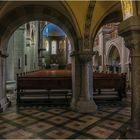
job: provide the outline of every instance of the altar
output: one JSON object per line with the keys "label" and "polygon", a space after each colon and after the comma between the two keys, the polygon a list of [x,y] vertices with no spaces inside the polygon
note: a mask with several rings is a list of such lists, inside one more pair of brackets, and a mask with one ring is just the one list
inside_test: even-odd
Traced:
{"label": "altar", "polygon": [[57,64],[53,63],[55,64],[50,64],[50,68],[53,69],[59,69],[59,64]]}

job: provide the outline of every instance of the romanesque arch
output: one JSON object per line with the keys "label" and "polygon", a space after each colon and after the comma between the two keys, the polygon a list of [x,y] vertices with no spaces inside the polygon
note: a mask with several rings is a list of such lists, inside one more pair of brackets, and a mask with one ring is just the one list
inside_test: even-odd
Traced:
{"label": "romanesque arch", "polygon": [[69,13],[67,9],[62,2],[58,1],[59,2],[54,3],[50,1],[40,2],[31,2],[24,1],[20,2],[10,2],[4,3],[3,9],[1,13],[0,14],[0,57],[1,55],[0,64],[0,107],[4,108],[7,104],[5,90],[5,85],[6,81],[5,74],[6,71],[5,68],[7,53],[8,42],[11,36],[16,29],[25,23],[36,20],[47,21],[51,22],[57,25],[62,29],[64,30],[68,37],[71,43],[73,50],[79,50],[79,38],[81,38],[81,36],[80,32],[76,27],[72,17],[73,15]]}
{"label": "romanesque arch", "polygon": [[[49,2],[42,3],[36,2],[31,2],[33,3],[27,2],[22,2],[18,3],[17,1],[17,7],[13,7],[12,2],[8,5],[12,7],[12,10],[10,7],[9,9],[5,15],[1,16],[0,21],[0,27],[1,27],[0,31],[1,47],[1,51],[2,49],[2,48],[6,48],[8,41],[13,32],[21,25],[30,21],[37,20],[48,21],[53,23],[57,25],[65,31],[69,38],[74,49],[78,49],[78,39],[81,38],[80,33],[75,27],[73,22],[71,19],[72,15],[70,15],[64,6],[61,2],[57,2],[60,6],[57,10],[53,3]],[[61,13],[65,10],[66,14]],[[62,12],[60,12],[61,10]]]}

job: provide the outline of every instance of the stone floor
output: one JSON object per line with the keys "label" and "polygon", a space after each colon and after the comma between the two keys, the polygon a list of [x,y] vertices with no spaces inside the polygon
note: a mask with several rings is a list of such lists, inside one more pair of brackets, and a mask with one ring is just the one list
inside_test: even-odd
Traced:
{"label": "stone floor", "polygon": [[111,139],[113,138],[118,139],[125,131],[129,124],[130,119],[130,115],[131,109],[129,103],[125,103],[128,98],[124,101],[116,101],[105,103],[98,103],[98,110],[96,113],[88,114],[84,114],[72,111],[67,107],[62,107],[56,106],[52,107],[42,106],[22,107],[17,108],[13,101],[12,104],[7,110],[0,114],[0,139],[99,139]]}

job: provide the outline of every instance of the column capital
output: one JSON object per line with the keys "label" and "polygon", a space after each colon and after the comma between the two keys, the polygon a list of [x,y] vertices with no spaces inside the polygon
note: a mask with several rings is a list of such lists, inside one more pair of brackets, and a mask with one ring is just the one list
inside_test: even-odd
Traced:
{"label": "column capital", "polygon": [[8,57],[8,54],[4,53],[1,51],[0,52],[0,57],[4,58]]}
{"label": "column capital", "polygon": [[95,53],[96,52],[90,51],[92,50],[86,49],[88,50],[76,51],[71,52],[71,56],[70,54],[71,57],[76,56],[78,57],[81,62],[87,62],[91,60],[92,60],[92,58]]}
{"label": "column capital", "polygon": [[87,62],[91,60],[92,60],[92,58],[94,54],[94,52],[90,50],[82,50],[84,51],[79,52],[79,59],[83,62]]}
{"label": "column capital", "polygon": [[125,46],[129,49],[133,48],[137,46],[140,46],[140,17],[136,16],[133,16],[129,18],[128,19],[121,22],[118,29],[118,32],[120,36],[124,37],[125,42]]}

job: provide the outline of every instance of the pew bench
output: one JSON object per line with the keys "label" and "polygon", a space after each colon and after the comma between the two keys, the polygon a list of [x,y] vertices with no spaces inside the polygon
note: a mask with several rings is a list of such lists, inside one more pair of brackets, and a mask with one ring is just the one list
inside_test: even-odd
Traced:
{"label": "pew bench", "polygon": [[[27,95],[30,103],[32,95],[37,95],[33,98],[36,102],[40,95],[43,95],[42,100],[44,99],[44,103],[45,101],[48,102],[54,100],[54,98],[64,97],[66,101],[71,97],[72,93],[72,81],[71,72],[69,71],[68,70],[65,74],[62,72],[54,71],[56,72],[48,71],[40,71],[25,75],[17,76],[17,104],[19,105],[22,101],[22,99],[27,99]],[[104,90],[115,90],[115,93],[117,90],[117,96],[118,96],[120,100],[124,97],[126,96],[126,76],[124,73],[123,75],[119,74],[107,73],[93,73],[93,87],[94,91],[97,91],[98,89],[98,94],[102,96],[104,92]],[[62,74],[64,74],[65,75],[63,77]],[[95,95],[94,93],[93,96]]]}
{"label": "pew bench", "polygon": [[[65,99],[67,103],[68,102],[68,98],[72,97],[71,96],[72,88],[72,82],[70,77],[27,77],[23,76],[25,77],[17,77],[17,105],[21,104],[23,100],[27,100],[33,102],[33,101],[42,100],[42,102],[45,102],[46,100],[46,103],[49,102],[55,98],[62,97],[62,95]],[[42,94],[44,96],[41,98]],[[33,97],[34,94],[34,99]]]}
{"label": "pew bench", "polygon": [[111,93],[115,93],[115,91],[117,91],[117,95],[120,100],[124,97],[126,96],[125,85],[125,77],[124,77],[120,75],[116,75],[110,74],[112,75],[104,74],[98,74],[96,75],[95,73],[93,80],[93,88],[94,94],[97,90],[98,91],[98,95],[101,95],[101,93],[105,93],[105,92],[109,93],[113,92]]}

